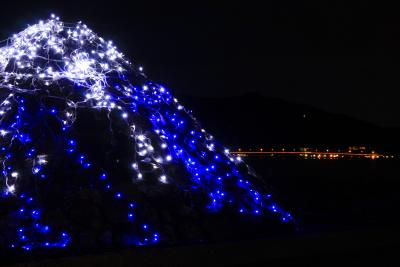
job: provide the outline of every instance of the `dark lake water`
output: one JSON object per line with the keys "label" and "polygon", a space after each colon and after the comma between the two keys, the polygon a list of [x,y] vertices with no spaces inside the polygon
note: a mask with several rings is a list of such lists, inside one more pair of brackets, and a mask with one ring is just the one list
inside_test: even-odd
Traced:
{"label": "dark lake water", "polygon": [[360,228],[365,227],[374,227],[391,226],[400,223],[399,209],[400,205],[400,160],[368,160],[364,159],[338,160],[310,160],[290,158],[248,157],[244,160],[274,188],[276,194],[282,203],[288,207],[296,217],[306,232]]}

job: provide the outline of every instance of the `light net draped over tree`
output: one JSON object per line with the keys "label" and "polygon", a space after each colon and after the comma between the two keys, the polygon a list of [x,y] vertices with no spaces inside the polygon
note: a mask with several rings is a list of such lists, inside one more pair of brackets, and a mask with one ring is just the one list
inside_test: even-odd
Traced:
{"label": "light net draped over tree", "polygon": [[143,68],[128,61],[112,42],[104,40],[82,23],[66,24],[53,15],[50,19],[28,27],[21,32],[2,42],[0,50],[0,160],[2,174],[0,180],[0,246],[29,250],[39,247],[66,247],[73,243],[77,231],[73,226],[86,224],[77,220],[84,218],[89,227],[102,230],[110,228],[120,230],[121,242],[128,244],[151,244],[175,238],[162,227],[175,216],[171,207],[179,207],[179,203],[198,213],[223,212],[245,216],[265,216],[283,223],[292,221],[290,214],[282,210],[274,203],[263,182],[254,175],[240,157],[233,156],[200,126],[189,110],[182,106],[167,89],[149,80],[143,72]]}

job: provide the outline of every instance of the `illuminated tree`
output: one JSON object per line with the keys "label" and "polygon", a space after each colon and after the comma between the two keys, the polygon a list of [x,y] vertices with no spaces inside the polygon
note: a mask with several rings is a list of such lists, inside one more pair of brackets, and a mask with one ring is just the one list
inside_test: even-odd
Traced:
{"label": "illuminated tree", "polygon": [[120,229],[120,243],[142,245],[173,239],[163,232],[163,221],[161,213],[185,201],[200,212],[219,212],[249,216],[265,216],[283,222],[292,222],[291,215],[282,210],[273,202],[262,181],[252,174],[240,157],[234,157],[205,131],[187,109],[182,106],[167,89],[147,79],[142,68],[130,63],[111,41],[105,41],[82,23],[72,24],[62,22],[53,15],[50,19],[29,27],[5,41],[0,50],[0,160],[2,168],[0,211],[0,239],[9,247],[29,250],[39,247],[65,247],[74,242],[77,227],[86,223],[101,231],[112,225],[111,229]]}

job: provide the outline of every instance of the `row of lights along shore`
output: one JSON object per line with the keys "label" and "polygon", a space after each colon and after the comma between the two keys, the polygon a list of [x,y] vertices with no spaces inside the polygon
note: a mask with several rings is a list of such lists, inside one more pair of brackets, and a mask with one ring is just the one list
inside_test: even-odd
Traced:
{"label": "row of lights along shore", "polygon": [[285,148],[271,148],[245,149],[239,148],[231,152],[231,154],[243,157],[248,157],[252,156],[259,157],[266,157],[264,156],[273,157],[295,157],[305,159],[328,159],[332,160],[337,159],[344,159],[359,158],[375,160],[376,159],[393,159],[396,157],[394,155],[385,153],[377,153],[376,151],[363,146],[352,146],[345,149],[322,149],[302,147],[289,149]]}

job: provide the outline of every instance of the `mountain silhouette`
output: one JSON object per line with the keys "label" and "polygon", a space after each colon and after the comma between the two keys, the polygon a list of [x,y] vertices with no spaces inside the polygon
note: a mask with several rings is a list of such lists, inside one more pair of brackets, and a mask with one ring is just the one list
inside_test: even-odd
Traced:
{"label": "mountain silhouette", "polygon": [[[355,145],[361,145],[386,151],[396,153],[400,152],[400,144],[397,137],[400,132],[400,129],[383,127],[369,123],[341,114],[334,114],[303,104],[294,103],[275,98],[267,97],[257,93],[248,93],[243,95],[217,98],[183,95],[179,98],[191,108],[206,128],[212,129],[217,138],[226,144],[234,147],[249,148],[284,146],[323,147],[344,148]],[[226,132],[234,132],[235,134],[227,135]]]}

